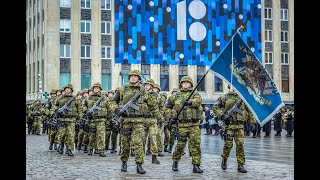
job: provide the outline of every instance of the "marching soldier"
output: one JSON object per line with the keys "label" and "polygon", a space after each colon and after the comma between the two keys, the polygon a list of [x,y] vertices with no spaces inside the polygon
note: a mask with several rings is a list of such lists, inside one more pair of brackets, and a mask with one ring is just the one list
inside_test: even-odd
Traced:
{"label": "marching soldier", "polygon": [[[163,152],[162,154],[163,145],[162,136],[164,129],[164,122],[163,122],[160,120],[158,120],[157,124],[158,130],[156,138],[157,142],[158,156],[164,156]],[[160,112],[163,116],[164,112],[164,107],[166,99],[165,100],[161,94],[160,96],[160,93],[161,89],[159,84],[155,84],[153,90],[154,94],[157,96],[157,102],[159,109]]]}
{"label": "marching soldier", "polygon": [[[195,92],[187,102],[187,99],[191,93],[193,89],[193,81],[191,77],[187,76],[183,76],[179,83],[180,91],[176,93],[176,95],[171,97],[167,100],[166,105],[169,108],[173,108],[174,112],[173,117],[177,118],[173,120],[178,122],[178,142],[174,151],[172,158],[173,162],[172,169],[174,171],[178,171],[178,162],[180,161],[182,153],[185,147],[189,138],[188,146],[189,146],[190,155],[192,158],[193,169],[193,173],[203,173],[203,169],[200,169],[201,157],[201,150],[200,146],[201,138],[201,134],[199,126],[199,122],[203,119],[202,102],[202,98],[198,92]],[[176,117],[181,108],[184,108],[181,112],[178,117]]]}
{"label": "marching soldier", "polygon": [[275,113],[274,120],[274,129],[276,132],[275,136],[281,136],[282,126],[282,111],[280,108],[276,114]]}
{"label": "marching soldier", "polygon": [[121,135],[122,133],[121,141],[121,160],[122,162],[121,171],[127,171],[127,162],[129,157],[130,145],[131,138],[135,148],[135,159],[137,166],[137,173],[141,174],[145,174],[146,172],[141,166],[144,161],[144,157],[143,142],[145,134],[144,133],[144,124],[147,108],[151,111],[153,116],[157,119],[164,119],[161,115],[157,106],[156,102],[150,94],[144,91],[142,84],[140,83],[142,78],[139,70],[131,70],[129,74],[129,82],[118,90],[116,93],[114,99],[118,104],[119,100],[123,106],[124,105],[133,98],[136,94],[140,92],[140,94],[134,102],[139,108],[132,108],[132,106],[128,108],[129,115],[123,112],[120,124],[121,124]]}
{"label": "marching soldier", "polygon": [[[169,152],[169,148],[168,150],[170,139],[170,131],[168,125],[169,127],[169,123],[171,115],[170,113],[171,109],[165,107],[165,103],[163,109],[164,113],[163,112],[164,120],[163,124],[164,128],[163,127],[164,134],[164,147],[163,151],[165,152]],[[164,100],[164,102],[166,102],[167,98],[167,93],[165,92],[161,92],[160,94]]]}
{"label": "marching soldier", "polygon": [[[233,116],[229,116],[224,114],[224,110],[229,111],[240,98],[238,94],[234,91],[230,91],[221,97],[214,103],[213,108],[214,113],[221,119],[225,122],[224,137],[224,145],[222,155],[221,153],[222,161],[221,166],[224,171],[227,167],[227,158],[228,158],[233,145],[233,139],[235,140],[236,146],[236,154],[238,165],[238,172],[245,173],[247,172],[243,165],[245,164],[244,143],[244,122],[248,117],[250,120],[250,124],[252,125],[255,119],[250,111],[243,101],[237,107],[239,111],[234,112]],[[232,118],[235,117],[235,119]]]}
{"label": "marching soldier", "polygon": [[[61,96],[57,98],[52,109],[52,112],[57,114],[56,115],[61,118],[60,119],[60,123],[58,133],[58,142],[60,145],[59,153],[63,155],[64,145],[65,143],[66,147],[67,150],[66,153],[69,156],[74,156],[73,152],[74,148],[74,144],[75,126],[76,118],[78,115],[82,117],[81,107],[80,106],[79,101],[77,101],[75,96],[71,93],[73,93],[73,86],[70,84],[66,84],[63,89],[65,93]],[[66,111],[62,112],[58,109],[61,109],[64,105],[68,105],[69,110],[64,110]]]}
{"label": "marching soldier", "polygon": [[[89,122],[85,122],[83,125],[83,129],[84,131],[82,140],[82,144],[84,147],[84,153],[88,153],[89,137],[89,127],[90,127],[88,123]],[[83,110],[83,106],[85,99],[87,99],[89,96],[89,89],[84,89],[83,96],[82,104],[81,105]]]}
{"label": "marching soldier", "polygon": [[[146,155],[152,154],[152,163],[156,164],[160,164],[160,163],[157,158],[158,154],[157,137],[158,129],[157,124],[157,120],[153,115],[152,117],[152,112],[147,109],[145,113],[146,114],[145,119],[145,133],[144,146],[145,148],[145,143],[147,143],[147,148]],[[144,82],[144,87],[147,92],[152,95],[153,98],[156,102],[158,105],[157,95],[153,90],[155,84],[153,79],[149,79]]]}
{"label": "marching soldier", "polygon": [[50,93],[50,98],[47,102],[46,106],[45,107],[45,114],[50,118],[48,122],[50,124],[48,130],[48,140],[50,144],[49,146],[49,150],[52,150],[54,147],[54,150],[57,150],[57,144],[55,142],[55,137],[57,133],[57,127],[53,126],[50,121],[51,120],[50,113],[50,109],[52,108],[57,96],[57,91],[56,89],[52,89]]}
{"label": "marching soldier", "polygon": [[[111,146],[110,153],[118,152],[116,151],[117,145],[117,140],[118,130],[115,123],[112,121],[107,121],[106,124],[106,150],[110,149],[109,148],[110,140],[111,137]],[[112,117],[115,116],[115,110],[118,106],[116,102],[114,101],[113,100],[114,95],[115,91],[113,90],[109,90],[107,93],[108,98],[110,103],[110,110],[112,113]]]}
{"label": "marching soldier", "polygon": [[[170,136],[169,139],[169,147],[168,152],[171,153],[172,151],[172,149],[174,145],[176,137],[176,126],[173,125],[175,124],[169,121],[174,118],[173,115],[172,111],[174,111],[170,108],[166,107],[164,108],[169,109],[165,111],[167,112],[165,113],[169,113],[165,115],[165,116],[168,122],[168,129],[170,134],[168,135]],[[177,88],[173,88],[172,93],[171,91],[171,96],[169,97],[170,99],[172,95],[174,97],[175,97],[177,92],[180,90]],[[184,154],[184,150],[182,154],[183,156]],[[167,100],[166,102],[168,102]]]}
{"label": "marching soldier", "polygon": [[[76,150],[78,146],[78,136],[80,129],[80,125],[81,124],[77,123],[75,125],[75,137],[74,135],[75,141],[74,139]],[[82,108],[81,105],[82,95],[81,91],[78,91],[76,97],[77,97],[76,99],[78,102],[80,106],[80,110]],[[80,121],[80,117],[78,116],[77,115],[76,122],[79,122]]]}
{"label": "marching soldier", "polygon": [[33,104],[31,107],[31,117],[33,120],[32,127],[31,125],[33,134],[40,135],[41,127],[41,116],[44,112],[44,108],[42,108],[41,100],[39,99],[37,99]]}
{"label": "marching soldier", "polygon": [[[98,153],[99,151],[99,156],[104,157],[106,156],[105,151],[105,126],[106,120],[110,121],[111,117],[111,114],[109,102],[107,98],[103,95],[101,95],[102,85],[98,82],[97,82],[93,84],[93,92],[84,102],[83,106],[83,110],[88,117],[89,127],[90,125],[89,147],[89,151],[88,155],[92,155],[93,153],[93,149],[95,149]],[[101,108],[96,110],[92,112],[89,110],[95,107],[94,106]]]}

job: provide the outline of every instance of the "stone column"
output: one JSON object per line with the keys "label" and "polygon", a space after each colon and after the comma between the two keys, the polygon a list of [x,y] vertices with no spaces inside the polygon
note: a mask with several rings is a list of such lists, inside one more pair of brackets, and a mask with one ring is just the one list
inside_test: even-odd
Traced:
{"label": "stone column", "polygon": [[155,83],[160,85],[160,65],[158,64],[150,64],[150,78],[152,78],[155,82]]}
{"label": "stone column", "polygon": [[46,64],[44,71],[45,71],[44,74],[43,81],[45,84],[46,89],[50,90],[59,88],[60,65],[60,31],[59,33],[60,27],[60,12],[59,1],[52,1],[48,0],[50,1],[43,1],[45,2],[44,7],[45,14],[44,23],[45,29],[44,27],[45,32],[44,51],[44,60]]}
{"label": "stone column", "polygon": [[81,15],[80,10],[81,12],[80,4],[78,0],[72,0],[71,15],[71,68],[70,72],[71,76],[71,84],[73,85],[74,91],[75,92],[79,91],[81,88],[81,60],[80,56],[81,50],[81,42],[80,25]]}
{"label": "stone column", "polygon": [[293,101],[294,99],[294,1],[288,1],[288,5],[289,25],[289,33],[288,31],[289,37],[289,95],[288,99]]}
{"label": "stone column", "polygon": [[[210,69],[209,71],[204,80],[205,80],[205,90],[211,100],[213,98],[214,86],[213,81],[214,77],[213,79],[214,76],[212,71]],[[206,66],[206,71],[211,67],[207,66]]]}
{"label": "stone column", "polygon": [[272,4],[272,8],[273,14],[272,12],[273,26],[273,79],[279,91],[281,91],[282,87],[281,78],[281,32],[280,9],[280,0],[274,0]]}
{"label": "stone column", "polygon": [[195,65],[188,65],[188,76],[190,76],[192,78],[193,82],[193,86],[194,88],[197,84],[197,66]]}
{"label": "stone column", "polygon": [[169,79],[170,77],[169,84],[169,92],[171,92],[173,88],[179,88],[179,78],[178,80],[179,74],[178,76],[179,68],[178,70],[179,65],[169,65]]}
{"label": "stone column", "polygon": [[102,66],[101,59],[101,12],[100,8],[101,6],[101,2],[100,0],[98,1],[91,1],[91,8],[92,6],[91,14],[91,20],[92,24],[91,25],[92,29],[91,34],[91,47],[92,53],[91,58],[92,56],[91,63],[91,85],[96,82],[100,82],[101,84],[101,70]]}

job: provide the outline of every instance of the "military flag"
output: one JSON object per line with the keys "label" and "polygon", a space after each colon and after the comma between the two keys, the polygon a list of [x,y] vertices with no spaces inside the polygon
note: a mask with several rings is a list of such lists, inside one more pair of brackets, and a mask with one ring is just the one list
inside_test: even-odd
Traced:
{"label": "military flag", "polygon": [[270,120],[278,110],[284,106],[284,104],[281,99],[280,93],[272,79],[261,63],[241,37],[239,31],[237,31],[210,67],[214,74],[229,84],[238,94],[250,109],[259,124],[262,126]]}

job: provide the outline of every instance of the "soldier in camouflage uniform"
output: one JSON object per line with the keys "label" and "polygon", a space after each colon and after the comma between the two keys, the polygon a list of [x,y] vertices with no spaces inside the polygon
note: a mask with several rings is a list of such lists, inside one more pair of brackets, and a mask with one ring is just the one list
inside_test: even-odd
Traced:
{"label": "soldier in camouflage uniform", "polygon": [[[121,142],[121,158],[122,164],[121,171],[127,171],[127,162],[129,158],[130,144],[131,138],[135,148],[135,159],[137,166],[137,173],[141,174],[145,174],[146,172],[141,166],[144,161],[144,157],[143,142],[145,134],[144,133],[144,124],[145,118],[148,114],[145,113],[150,110],[153,116],[157,119],[163,119],[160,113],[155,100],[154,101],[153,97],[147,92],[143,90],[139,97],[134,102],[139,108],[134,109],[130,106],[128,109],[129,114],[123,112],[120,123],[121,125],[121,135],[122,133]],[[118,90],[115,95],[114,99],[117,103],[121,101],[121,106],[125,105],[131,98],[143,88],[141,83],[141,75],[139,70],[132,70],[129,74],[129,82]]]}
{"label": "soldier in camouflage uniform", "polygon": [[[157,158],[158,154],[157,137],[158,130],[157,123],[157,119],[153,116],[151,111],[150,110],[146,110],[145,115],[146,113],[144,129],[145,129],[145,136],[143,149],[145,149],[145,143],[147,143],[147,148],[146,155],[152,154],[152,163],[156,164],[160,164],[160,163]],[[144,82],[144,84],[145,90],[152,95],[153,98],[156,102],[158,105],[158,94],[153,91],[154,84],[154,80],[153,79],[149,79]]]}
{"label": "soldier in camouflage uniform", "polygon": [[[164,154],[162,152],[163,146],[163,142],[162,137],[164,129],[164,122],[158,120],[157,124],[158,130],[156,139],[157,141],[158,156],[164,156]],[[157,102],[159,109],[160,112],[163,116],[164,114],[164,107],[166,100],[160,93],[161,89],[159,84],[155,84],[153,90],[153,91],[157,97]]]}
{"label": "soldier in camouflage uniform", "polygon": [[[166,109],[166,113],[165,118],[167,119],[168,123],[168,129],[170,134],[168,135],[170,136],[169,139],[169,147],[168,152],[171,153],[172,151],[172,149],[174,145],[176,137],[176,128],[175,123],[171,122],[173,121],[170,122],[171,119],[176,118],[174,117],[173,116],[172,108],[165,107]],[[173,89],[169,98],[172,96],[175,97],[177,92],[180,90],[177,88],[173,88]],[[184,154],[184,150],[182,154],[183,156]]]}
{"label": "soldier in camouflage uniform", "polygon": [[37,99],[33,104],[31,107],[31,116],[33,120],[32,127],[31,126],[33,134],[40,135],[41,129],[42,129],[41,125],[42,127],[41,121],[41,117],[44,112],[44,108],[42,107],[41,100],[39,99]]}
{"label": "soldier in camouflage uniform", "polygon": [[[48,124],[51,119],[50,113],[50,109],[52,108],[57,96],[57,91],[56,89],[52,89],[50,93],[50,100],[49,98],[45,107],[45,114],[49,117]],[[52,150],[54,146],[54,150],[57,150],[57,145],[54,140],[57,133],[57,127],[54,127],[50,125],[48,129],[48,140],[50,144],[49,146],[49,150]]]}
{"label": "soldier in camouflage uniform", "polygon": [[[84,127],[84,123],[81,119],[79,125],[78,141],[78,146],[75,148],[79,151],[80,151],[83,145],[84,134],[85,132]],[[81,96],[82,95],[80,100],[79,101],[80,107],[83,111],[83,105],[85,97],[87,97],[88,93],[87,94],[88,89],[83,89],[81,92]],[[85,93],[86,95],[86,96],[84,95]]]}
{"label": "soldier in camouflage uniform", "polygon": [[[80,136],[80,139],[82,139],[81,143],[82,146],[84,146],[84,153],[88,153],[89,137],[89,127],[90,127],[88,123],[89,122],[85,122],[82,126],[83,132],[82,138]],[[81,106],[83,110],[83,106],[85,99],[87,99],[89,96],[89,89],[84,89],[83,92],[83,97]],[[78,148],[79,150],[79,147]]]}
{"label": "soldier in camouflage uniform", "polygon": [[233,119],[232,116],[227,116],[224,112],[224,110],[227,111],[241,98],[239,96],[233,89],[226,94],[221,97],[214,103],[213,108],[214,113],[218,116],[217,117],[225,122],[224,137],[224,145],[222,155],[221,153],[222,161],[221,166],[224,171],[227,167],[227,158],[228,158],[233,145],[233,138],[236,145],[236,154],[238,165],[238,172],[245,173],[247,172],[243,165],[245,164],[244,143],[244,121],[249,118],[251,126],[254,122],[254,118],[252,114],[248,108],[243,101],[242,101],[238,107],[240,111],[233,114],[236,119]]}
{"label": "soldier in camouflage uniform", "polygon": [[[83,110],[88,117],[89,119],[90,130],[89,143],[89,151],[88,155],[92,155],[93,151],[93,149],[97,150],[98,153],[99,151],[99,156],[104,157],[106,156],[105,151],[105,125],[106,121],[110,121],[111,117],[111,111],[109,101],[104,95],[101,95],[102,85],[98,82],[97,82],[93,84],[93,93],[86,99],[85,100],[83,106]],[[102,109],[96,111],[95,114],[91,113],[89,111],[100,98],[102,98],[102,100],[96,105]]]}
{"label": "soldier in camouflage uniform", "polygon": [[[80,129],[80,125],[81,124],[77,123],[75,125],[75,134],[74,138],[76,139],[74,139],[76,150],[78,146],[78,136]],[[76,100],[77,100],[80,106],[80,110],[82,107],[81,101],[82,99],[82,95],[81,91],[78,91],[76,96],[77,96]],[[76,122],[79,122],[80,121],[80,117],[78,116],[77,115]]]}
{"label": "soldier in camouflage uniform", "polygon": [[[111,137],[111,146],[110,153],[118,152],[116,151],[117,145],[117,140],[118,130],[115,123],[112,121],[107,121],[106,124],[106,150],[110,149],[109,148],[110,140]],[[115,116],[115,110],[118,106],[118,104],[114,101],[113,100],[114,95],[115,91],[113,90],[109,90],[107,93],[110,104],[111,111],[112,113],[112,117]]]}
{"label": "soldier in camouflage uniform", "polygon": [[[168,99],[166,103],[166,107],[173,108],[174,112],[173,117],[178,118],[173,120],[178,121],[178,142],[175,149],[172,157],[173,161],[172,170],[174,171],[178,171],[178,162],[180,161],[182,153],[184,149],[188,139],[189,139],[189,143],[188,143],[190,154],[192,158],[193,169],[193,173],[203,173],[203,169],[200,169],[201,157],[201,151],[200,147],[201,139],[201,132],[199,126],[199,121],[203,118],[202,105],[202,98],[198,92],[195,92],[187,102],[187,100],[193,89],[193,81],[191,77],[187,76],[183,76],[180,82],[180,91],[176,93],[176,96],[172,96]],[[176,117],[181,108],[183,109],[178,117]]]}
{"label": "soldier in camouflage uniform", "polygon": [[[171,118],[171,109],[165,107],[165,103],[163,108],[164,114],[163,112],[164,119],[163,126],[164,126],[163,130],[164,134],[164,152],[169,152],[168,147],[169,147],[170,137],[170,131],[168,125],[169,127],[169,122]],[[166,103],[167,97],[167,93],[165,92],[161,92],[160,94]]]}
{"label": "soldier in camouflage uniform", "polygon": [[[78,115],[82,118],[82,113],[79,101],[77,101],[75,96],[73,96],[73,86],[70,84],[68,84],[64,86],[64,91],[65,91],[64,95],[61,96],[57,98],[52,109],[52,114],[55,113],[59,118],[60,116],[60,121],[61,123],[58,131],[58,142],[61,146],[60,145],[59,153],[62,154],[64,149],[64,143],[66,146],[66,150],[67,148],[66,154],[68,154],[68,156],[74,156],[73,152],[74,148],[74,144],[75,126],[76,118]],[[71,111],[67,111],[63,112],[60,114],[57,110],[66,104],[70,99],[73,99],[68,107],[69,107]]]}

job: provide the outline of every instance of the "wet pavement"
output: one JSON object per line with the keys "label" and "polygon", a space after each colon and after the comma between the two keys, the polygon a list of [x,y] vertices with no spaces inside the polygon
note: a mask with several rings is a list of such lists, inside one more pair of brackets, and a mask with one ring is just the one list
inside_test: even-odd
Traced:
{"label": "wet pavement", "polygon": [[100,157],[97,155],[89,156],[81,151],[74,150],[75,156],[71,158],[65,154],[61,155],[55,151],[48,151],[49,144],[47,140],[47,135],[30,135],[26,134],[26,179],[75,179],[79,180],[90,179],[164,179],[224,179],[228,180],[233,179],[294,179],[294,137],[285,137],[285,129],[280,137],[275,137],[273,131],[270,137],[263,137],[263,131],[260,137],[255,138],[245,137],[245,149],[246,161],[245,168],[249,171],[244,174],[237,172],[237,164],[235,154],[235,143],[228,159],[228,166],[227,170],[222,170],[220,166],[221,162],[221,154],[223,143],[220,136],[204,135],[206,130],[202,129],[201,141],[202,159],[201,167],[204,171],[203,175],[192,173],[192,169],[191,158],[186,147],[187,154],[183,156],[178,166],[179,171],[175,172],[171,170],[172,164],[171,154],[165,153],[165,157],[158,157],[160,164],[151,164],[151,155],[145,155],[145,161],[143,167],[147,173],[142,175],[136,173],[136,165],[134,161],[134,157],[130,157],[128,163],[128,172],[120,172],[121,165],[120,156],[116,153],[111,153],[107,150],[107,157]]}

